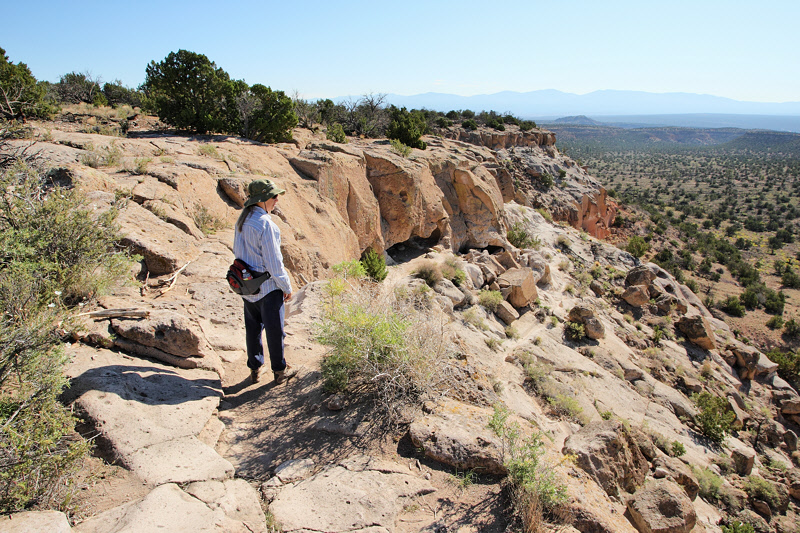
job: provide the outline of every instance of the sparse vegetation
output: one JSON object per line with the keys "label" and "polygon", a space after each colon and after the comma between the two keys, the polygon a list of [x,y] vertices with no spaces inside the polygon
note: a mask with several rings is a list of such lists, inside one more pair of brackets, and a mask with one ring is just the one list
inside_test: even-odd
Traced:
{"label": "sparse vegetation", "polygon": [[512,226],[508,231],[507,236],[510,243],[517,248],[524,249],[538,249],[541,245],[541,240],[537,237],[531,236],[524,228],[522,224],[518,222],[512,225]]}
{"label": "sparse vegetation", "polygon": [[432,261],[426,261],[419,266],[413,274],[419,278],[424,280],[429,287],[433,287],[437,283],[443,279],[443,278],[440,266],[436,263]]}
{"label": "sparse vegetation", "polygon": [[500,291],[488,290],[481,290],[478,297],[478,301],[480,305],[492,311],[496,311],[498,307],[503,300],[502,294]]}
{"label": "sparse vegetation", "polygon": [[71,412],[58,402],[58,397],[67,383],[62,371],[67,360],[54,329],[57,322],[65,317],[68,308],[100,293],[110,286],[124,279],[129,266],[128,257],[116,249],[117,231],[114,221],[117,212],[112,209],[98,216],[86,207],[84,200],[76,191],[50,187],[46,178],[34,169],[19,165],[0,173],[0,190],[11,191],[0,205],[0,251],[5,259],[0,266],[0,398],[0,456],[4,457],[0,475],[0,512],[7,513],[36,506],[67,509],[74,486],[71,476],[79,468],[89,445],[73,431],[74,421]]}
{"label": "sparse vegetation", "polygon": [[555,511],[567,501],[567,488],[551,465],[548,465],[544,458],[545,453],[542,435],[536,432],[524,439],[519,424],[507,422],[510,414],[507,408],[499,404],[494,406],[494,413],[488,425],[503,441],[505,463],[508,470],[508,479],[511,486],[512,502],[526,532],[535,532],[546,516],[554,516]]}
{"label": "sparse vegetation", "polygon": [[449,346],[433,318],[422,313],[406,300],[397,300],[392,292],[387,295],[369,290],[369,286],[354,286],[334,296],[326,307],[316,339],[330,347],[321,364],[324,389],[328,392],[355,391],[372,394],[381,410],[392,419],[424,398],[448,380]]}

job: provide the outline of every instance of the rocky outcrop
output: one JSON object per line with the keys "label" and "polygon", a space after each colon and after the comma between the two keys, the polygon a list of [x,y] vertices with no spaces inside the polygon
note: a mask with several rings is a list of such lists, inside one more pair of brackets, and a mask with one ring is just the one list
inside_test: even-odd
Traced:
{"label": "rocky outcrop", "polygon": [[665,480],[655,480],[647,482],[643,487],[636,491],[635,495],[628,501],[627,506],[633,521],[640,533],[689,533],[695,526],[697,519],[696,512],[690,500],[681,488],[671,481]]}
{"label": "rocky outcrop", "polygon": [[257,495],[243,480],[232,480],[213,486],[189,485],[184,491],[176,484],[165,484],[155,489],[143,499],[99,514],[81,523],[72,530],[76,533],[132,533],[142,531],[190,531],[199,533],[256,532],[267,533],[264,518]]}
{"label": "rocky outcrop", "polygon": [[453,400],[446,400],[436,405],[434,413],[414,420],[409,429],[409,434],[415,446],[423,448],[426,456],[459,469],[473,469],[492,474],[502,474],[506,472],[503,456],[503,449],[501,441],[488,427],[488,422],[492,414],[491,410],[473,406]]}
{"label": "rocky outcrop", "polygon": [[588,338],[596,340],[601,339],[605,337],[605,329],[602,322],[597,316],[595,310],[586,305],[577,305],[569,311],[568,318],[569,321],[576,322],[584,325],[585,333]]}
{"label": "rocky outcrop", "polygon": [[203,370],[184,370],[142,360],[135,360],[107,350],[97,350],[81,346],[67,372],[72,384],[65,395],[87,419],[92,420],[96,428],[123,464],[129,467],[143,481],[153,486],[165,483],[185,483],[215,479],[223,480],[233,476],[233,466],[198,438],[217,407],[222,393],[218,374]]}
{"label": "rocky outcrop", "polygon": [[649,469],[649,465],[639,449],[625,430],[621,422],[617,420],[590,423],[575,434],[570,435],[564,443],[562,454],[576,456],[576,463],[597,481],[609,495],[616,496],[626,491],[631,493],[642,484]]}
{"label": "rocky outcrop", "polygon": [[468,130],[461,128],[448,128],[440,131],[443,137],[496,150],[506,149],[514,147],[537,147],[554,146],[556,141],[555,133],[544,130],[533,130],[525,132],[517,129],[502,132],[486,128],[481,128],[477,130]]}
{"label": "rocky outcrop", "polygon": [[677,322],[676,325],[689,341],[697,345],[706,350],[712,350],[716,348],[715,339],[715,335],[707,320],[701,314],[682,316]]}
{"label": "rocky outcrop", "polygon": [[522,308],[527,306],[538,298],[538,294],[536,284],[536,279],[532,270],[528,268],[512,268],[501,274],[497,279],[497,283],[506,300],[515,308]]}

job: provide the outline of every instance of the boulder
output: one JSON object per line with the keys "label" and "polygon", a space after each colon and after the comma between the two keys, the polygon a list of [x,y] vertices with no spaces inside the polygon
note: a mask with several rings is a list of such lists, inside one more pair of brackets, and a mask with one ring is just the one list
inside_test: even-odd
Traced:
{"label": "boulder", "polygon": [[452,307],[458,307],[464,304],[467,296],[451,281],[447,279],[442,279],[435,284],[433,288],[435,292],[449,299],[452,303]]}
{"label": "boulder", "polygon": [[733,424],[733,428],[737,430],[741,430],[750,419],[749,413],[740,408],[738,404],[733,398],[729,396],[728,399],[728,403],[732,411],[736,415]]}
{"label": "boulder", "polygon": [[648,303],[650,299],[649,293],[647,290],[646,286],[638,285],[627,287],[620,297],[633,307],[640,307]]}
{"label": "boulder", "polygon": [[689,341],[706,350],[711,350],[715,348],[715,335],[707,320],[702,315],[687,315],[682,317],[677,321],[676,325],[680,331],[684,333]]}
{"label": "boulder", "polygon": [[796,468],[792,468],[787,472],[786,479],[789,490],[791,496],[796,499],[800,499],[800,469]]}
{"label": "boulder", "polygon": [[536,279],[531,268],[524,268],[515,268],[507,270],[498,277],[497,282],[501,289],[510,289],[509,293],[506,299],[510,304],[516,308],[521,308],[526,306],[538,298],[538,293],[536,285]]}
{"label": "boulder", "polygon": [[338,464],[329,465],[313,476],[296,484],[283,486],[270,505],[270,510],[283,531],[325,531],[334,532],[357,531],[394,531],[397,516],[407,504],[415,498],[435,491],[434,487],[425,480],[410,474],[408,468],[398,464],[377,462],[373,460],[359,461],[351,459]]}
{"label": "boulder", "polygon": [[656,278],[656,274],[651,269],[644,265],[640,265],[630,270],[626,276],[625,283],[626,286],[641,286],[648,287]]}
{"label": "boulder", "polygon": [[479,289],[484,286],[485,280],[483,274],[479,266],[469,263],[465,263],[462,267],[465,272],[472,283],[472,285],[475,289]]}
{"label": "boulder", "polygon": [[609,420],[589,424],[567,438],[561,453],[565,455],[575,455],[577,464],[598,482],[609,495],[618,496],[622,491],[632,492],[643,482],[649,469],[649,464],[622,424],[620,420]]}
{"label": "boulder", "polygon": [[653,466],[663,468],[671,479],[683,487],[690,500],[694,501],[698,494],[699,490],[699,484],[690,467],[688,466],[679,459],[671,457],[658,457],[653,462]]}
{"label": "boulder", "polygon": [[500,318],[505,324],[509,325],[513,322],[519,318],[519,314],[509,302],[504,300],[500,302],[500,303],[495,311],[494,311],[498,318]]}
{"label": "boulder", "polygon": [[604,338],[605,334],[605,329],[603,324],[596,315],[595,310],[586,305],[577,305],[569,311],[568,320],[573,322],[577,322],[584,325],[586,336],[596,340]]}
{"label": "boulder", "polygon": [[667,479],[649,481],[635,493],[633,497],[626,503],[634,524],[641,533],[689,533],[695,525],[697,520],[696,513],[691,501],[680,487]]}
{"label": "boulder", "polygon": [[549,264],[543,255],[539,252],[533,251],[529,251],[524,254],[521,260],[523,265],[532,269],[536,275],[537,281],[537,285],[542,286],[549,285],[552,281],[550,268]]}
{"label": "boulder", "polygon": [[165,310],[153,310],[147,318],[118,318],[112,320],[112,327],[117,334],[129,340],[145,346],[149,346],[179,357],[205,357],[213,352],[200,327],[186,317],[176,312]]}
{"label": "boulder", "polygon": [[410,436],[415,446],[423,448],[426,456],[459,469],[474,469],[491,474],[505,474],[506,470],[503,459],[503,449],[502,442],[488,427],[488,423],[493,413],[491,410],[477,407],[453,400],[447,399],[436,405],[434,412],[415,420],[409,427]]}
{"label": "boulder", "polygon": [[68,533],[72,531],[69,521],[64,513],[56,511],[26,511],[12,514],[8,516],[0,517],[0,529],[5,533],[35,533],[39,532],[56,533]]}
{"label": "boulder", "polygon": [[755,451],[750,448],[739,447],[732,450],[731,453],[731,457],[733,461],[736,472],[741,476],[748,476],[752,471],[754,464],[756,454]]}

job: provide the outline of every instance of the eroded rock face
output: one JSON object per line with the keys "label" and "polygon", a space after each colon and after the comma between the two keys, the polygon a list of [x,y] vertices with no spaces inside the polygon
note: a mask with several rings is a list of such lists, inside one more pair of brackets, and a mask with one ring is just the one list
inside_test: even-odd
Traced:
{"label": "eroded rock face", "polygon": [[707,320],[703,316],[699,315],[683,316],[677,321],[676,325],[686,336],[689,341],[707,350],[711,350],[715,348],[715,335]]}
{"label": "eroded rock face", "polygon": [[576,433],[567,438],[562,451],[565,455],[569,454],[577,457],[576,463],[597,481],[609,495],[616,496],[623,491],[632,492],[642,484],[649,469],[649,465],[637,446],[626,432],[621,422],[616,419],[589,424]]}
{"label": "eroded rock face", "polygon": [[153,347],[165,352],[182,358],[195,357],[205,357],[213,351],[200,328],[185,316],[168,310],[153,310],[148,318],[139,318],[135,319],[121,318],[112,320],[112,327],[120,335],[134,342],[147,346]]}
{"label": "eroded rock face", "polygon": [[697,520],[696,512],[690,500],[679,486],[668,480],[662,479],[650,481],[640,488],[628,502],[627,506],[636,527],[642,533],[689,533],[695,525]]}
{"label": "eroded rock face", "polygon": [[654,460],[653,465],[655,468],[661,467],[666,471],[671,479],[683,487],[690,500],[694,501],[699,491],[699,484],[690,467],[685,464],[679,459],[671,457],[659,457]]}
{"label": "eroded rock face", "polygon": [[[129,248],[132,252],[142,256],[149,272],[154,276],[172,273],[199,256],[200,252],[196,245],[196,239],[187,235],[175,226],[162,220],[146,209],[133,202],[129,202],[120,211],[117,221],[121,227],[122,238],[120,243]],[[101,212],[109,210],[114,202],[114,196],[109,193],[96,192],[88,195],[92,207]]]}
{"label": "eroded rock face", "polygon": [[634,307],[640,307],[648,303],[650,298],[646,286],[638,285],[632,285],[634,286],[627,287],[621,296],[627,303]]}
{"label": "eroded rock face", "polygon": [[506,468],[503,463],[502,444],[498,437],[486,426],[492,414],[491,410],[477,407],[448,399],[437,404],[435,412],[415,420],[408,430],[415,446],[424,448],[426,456],[460,469],[478,469],[483,472],[494,474],[506,474]]}

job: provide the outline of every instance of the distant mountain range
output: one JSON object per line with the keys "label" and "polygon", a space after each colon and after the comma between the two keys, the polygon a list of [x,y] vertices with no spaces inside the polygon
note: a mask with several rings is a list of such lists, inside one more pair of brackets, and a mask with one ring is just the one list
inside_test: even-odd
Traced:
{"label": "distant mountain range", "polygon": [[[566,116],[585,115],[601,122],[617,122],[694,127],[731,127],[771,129],[800,132],[800,101],[779,103],[753,102],[740,101],[717,96],[688,93],[653,93],[637,91],[603,90],[581,95],[552,90],[539,90],[524,93],[508,91],[485,95],[466,96],[438,93],[427,93],[409,96],[387,94],[386,102],[401,107],[443,111],[470,109],[474,111],[493,110],[500,112],[509,112],[521,118],[542,121],[551,120]],[[738,118],[733,115],[747,115]],[[340,101],[348,97],[334,99]]]}

